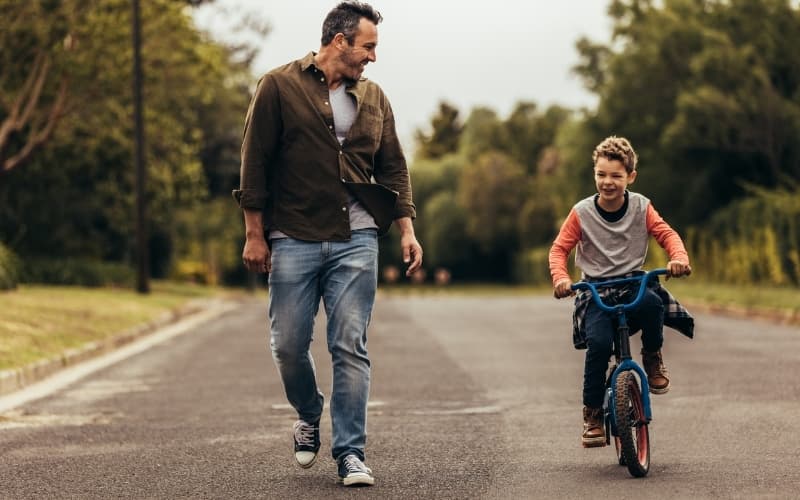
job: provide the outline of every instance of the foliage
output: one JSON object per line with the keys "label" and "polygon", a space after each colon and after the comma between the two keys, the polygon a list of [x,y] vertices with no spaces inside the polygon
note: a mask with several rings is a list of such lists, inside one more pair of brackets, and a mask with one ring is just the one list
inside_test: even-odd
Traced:
{"label": "foliage", "polygon": [[38,258],[24,261],[19,282],[55,285],[70,285],[90,287],[113,286],[130,287],[134,281],[134,272],[129,266],[117,263],[111,263],[81,258],[51,259]]}
{"label": "foliage", "polygon": [[611,134],[627,136],[639,153],[642,172],[636,186],[651,197],[664,215],[681,227],[709,219],[715,211],[744,196],[743,182],[771,188],[778,186],[783,178],[800,179],[800,56],[800,7],[788,0],[687,1],[614,0],[608,9],[614,23],[614,39],[609,46],[582,40],[577,43],[583,62],[576,68],[588,87],[600,97],[599,105],[588,121],[588,131],[597,140]]}
{"label": "foliage", "polygon": [[[70,63],[73,58],[77,39],[74,27],[82,23],[86,14],[86,6],[74,1],[48,2],[43,1],[15,2],[11,0],[0,0],[0,10],[3,14],[0,32],[0,46],[4,47],[0,55],[0,176],[26,163],[37,149],[50,138],[58,122],[65,112],[68,98],[68,84],[71,78]],[[36,20],[48,17],[51,22],[43,23]]]}
{"label": "foliage", "polygon": [[[451,244],[463,241],[464,226],[454,225],[456,221],[461,221],[463,217],[462,209],[454,203],[458,182],[466,161],[461,156],[450,154],[437,159],[417,159],[410,169],[414,196],[418,217],[415,223],[415,231],[424,248],[425,253],[424,266],[428,268],[443,265],[452,269],[469,258],[465,246]],[[399,250],[399,238],[395,229],[387,237],[381,240],[381,261],[387,265],[398,265],[401,261]],[[447,248],[452,258],[443,258],[438,252]]]}
{"label": "foliage", "polygon": [[[549,246],[542,246],[544,247],[531,248],[518,253],[515,258],[514,267],[515,275],[518,281],[529,284],[546,285],[551,284],[551,278],[549,270]],[[570,269],[570,273],[574,273],[574,269]],[[573,259],[568,261],[572,263]]]}
{"label": "foliage", "polygon": [[533,184],[529,194],[518,209],[516,220],[517,228],[516,228],[521,248],[533,248],[551,243],[557,228],[556,223],[559,213],[552,198],[546,195],[539,195],[542,191],[539,184],[545,184],[540,181]]}
{"label": "foliage", "polygon": [[800,189],[795,188],[769,191],[759,188],[750,187],[751,195],[716,213],[706,225],[692,229],[687,236],[687,247],[694,257],[696,274],[711,281],[738,284],[757,283],[779,286],[800,285],[800,199]]}
{"label": "foliage", "polygon": [[0,244],[0,290],[8,290],[16,288],[19,280],[20,266],[21,264],[19,258],[10,250],[1,243]]}
{"label": "foliage", "polygon": [[482,153],[495,150],[503,151],[506,144],[505,133],[502,126],[502,121],[495,111],[486,107],[475,107],[470,113],[463,127],[459,145],[459,152],[469,160],[473,160]]}
{"label": "foliage", "polygon": [[243,282],[246,278],[246,273],[242,264],[241,253],[244,243],[244,230],[241,213],[236,204],[226,199],[217,199],[182,210],[177,213],[172,239],[175,243],[175,254],[179,256],[170,274],[170,278],[213,285],[225,282]]}
{"label": "foliage", "polygon": [[445,102],[440,102],[438,113],[432,117],[430,135],[419,129],[415,132],[415,140],[416,144],[415,157],[422,159],[436,159],[457,151],[462,128],[459,118],[459,109]]}
{"label": "foliage", "polygon": [[530,176],[534,176],[538,173],[548,173],[557,167],[558,162],[555,150],[547,150],[553,145],[558,131],[571,115],[571,111],[559,106],[552,106],[540,112],[536,103],[524,101],[518,103],[503,124],[506,144],[503,150],[524,168],[525,172]]}
{"label": "foliage", "polygon": [[518,248],[517,219],[518,211],[525,198],[525,177],[523,168],[508,156],[498,152],[487,152],[479,157],[463,172],[459,182],[457,197],[459,203],[468,213],[465,221],[467,234],[477,243],[482,250],[488,253],[500,250],[514,251]]}
{"label": "foliage", "polygon": [[[541,279],[545,252],[570,206],[594,192],[590,156],[596,144],[611,134],[628,136],[640,157],[636,189],[648,196],[664,217],[685,237],[697,274],[716,281],[797,284],[800,279],[797,192],[800,170],[800,8],[796,2],[788,0],[612,0],[609,7],[614,37],[606,43],[582,39],[575,44],[582,60],[574,70],[600,101],[596,109],[577,111],[522,100],[504,118],[488,107],[477,107],[466,113],[443,101],[426,129],[417,131],[415,159],[411,171],[418,216],[415,230],[426,251],[425,266],[449,268],[455,281]],[[0,0],[0,164],[18,163],[0,178],[0,242],[52,276],[93,276],[94,262],[129,263],[133,252],[134,181],[132,168],[131,35],[129,0]],[[209,282],[246,280],[240,261],[242,220],[228,194],[237,184],[241,126],[253,80],[248,67],[255,53],[251,46],[218,44],[192,24],[189,5],[214,2],[156,0],[142,2],[145,111],[152,274]],[[398,234],[381,239],[381,263],[400,263]],[[266,34],[269,26],[246,21],[241,24]],[[662,260],[655,244],[648,263]],[[74,270],[52,269],[54,262]]]}
{"label": "foliage", "polygon": [[[418,157],[411,167],[415,201],[418,207],[417,232],[426,249],[426,266],[448,268],[456,280],[513,280],[514,254],[522,248],[551,241],[556,231],[556,205],[554,196],[546,190],[552,188],[548,179],[560,170],[561,154],[554,145],[562,127],[574,120],[571,112],[556,105],[541,111],[533,102],[520,102],[506,119],[502,119],[491,109],[479,107],[472,110],[462,128],[456,152],[438,157]],[[433,129],[442,129],[443,116],[457,116],[448,105],[442,104]],[[452,143],[437,146],[434,142],[441,135],[432,134],[425,145],[428,150],[450,150]]]}
{"label": "foliage", "polygon": [[455,192],[447,190],[436,193],[425,205],[422,214],[422,219],[432,222],[425,225],[423,234],[426,256],[425,263],[426,267],[431,268],[443,267],[448,269],[456,276],[470,275],[470,267],[480,260],[480,254],[473,239],[466,232],[468,212],[457,202]]}
{"label": "foliage", "polygon": [[[48,261],[69,258],[125,263],[131,260],[134,243],[134,181],[132,165],[131,8],[128,0],[48,1],[5,3],[1,26],[11,26],[19,39],[30,39],[31,50],[45,51],[53,62],[52,68],[62,68],[68,75],[68,106],[51,138],[24,166],[7,173],[0,184],[0,237],[19,254]],[[249,61],[236,59],[236,49],[217,44],[194,27],[188,9],[180,2],[157,0],[142,3],[145,137],[151,266],[154,277],[166,276],[176,260],[175,224],[179,213],[212,196],[223,197],[230,202],[230,191],[238,180],[238,150],[243,117],[248,103],[250,82]],[[21,81],[30,57],[13,57],[0,67],[0,83],[11,89]],[[68,32],[74,41],[69,51],[63,51],[39,33]],[[51,8],[52,15],[29,16],[29,10]],[[9,111],[0,100],[0,119]],[[24,54],[23,47],[16,47],[17,54]]]}

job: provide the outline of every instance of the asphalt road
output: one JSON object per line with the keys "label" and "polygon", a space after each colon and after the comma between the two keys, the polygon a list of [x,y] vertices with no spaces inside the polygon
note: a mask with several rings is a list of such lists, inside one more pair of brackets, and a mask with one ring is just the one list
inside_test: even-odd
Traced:
{"label": "asphalt road", "polygon": [[[545,297],[381,297],[376,306],[369,344],[373,367],[367,459],[377,478],[374,488],[347,489],[336,484],[336,467],[330,456],[330,419],[323,417],[321,459],[308,471],[294,466],[291,448],[292,411],[287,406],[267,346],[264,299],[257,300],[83,378],[51,394],[0,414],[0,499],[39,498],[314,498],[504,498],[796,498],[800,479],[800,387],[800,328],[697,314],[697,337],[693,341],[668,330],[664,353],[674,383],[669,394],[654,397],[651,436],[652,467],[647,478],[635,479],[616,463],[613,448],[583,449],[580,445],[580,395],[583,353],[571,348],[569,303]],[[325,345],[324,318],[320,318],[314,349],[322,389],[330,387],[330,364]]]}

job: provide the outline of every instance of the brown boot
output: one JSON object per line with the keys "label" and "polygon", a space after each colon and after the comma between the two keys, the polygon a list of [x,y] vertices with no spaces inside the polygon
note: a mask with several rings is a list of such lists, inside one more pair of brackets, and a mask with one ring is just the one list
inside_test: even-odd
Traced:
{"label": "brown boot", "polygon": [[669,373],[663,362],[661,351],[649,352],[641,349],[643,365],[648,381],[650,392],[654,394],[663,394],[669,391],[670,384]]}
{"label": "brown boot", "polygon": [[585,448],[605,446],[606,443],[603,416],[603,410],[600,408],[592,408],[585,406],[583,408],[583,421],[584,419],[582,438],[582,444]]}

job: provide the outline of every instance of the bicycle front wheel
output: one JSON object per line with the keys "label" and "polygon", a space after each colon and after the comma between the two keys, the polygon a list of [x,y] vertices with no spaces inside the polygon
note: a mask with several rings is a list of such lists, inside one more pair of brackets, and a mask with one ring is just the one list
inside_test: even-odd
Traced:
{"label": "bicycle front wheel", "polygon": [[620,447],[620,462],[624,461],[631,475],[638,477],[643,477],[648,473],[650,464],[650,452],[648,424],[644,411],[638,379],[632,371],[626,371],[619,375],[616,381],[615,406],[616,416],[616,425]]}

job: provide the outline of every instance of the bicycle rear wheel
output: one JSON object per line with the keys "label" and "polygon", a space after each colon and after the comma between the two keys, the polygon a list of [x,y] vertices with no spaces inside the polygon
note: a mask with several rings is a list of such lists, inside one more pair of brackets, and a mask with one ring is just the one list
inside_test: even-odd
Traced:
{"label": "bicycle rear wheel", "polygon": [[650,464],[650,451],[648,425],[644,411],[638,379],[632,371],[626,371],[619,375],[616,382],[615,404],[616,418],[616,425],[620,447],[620,463],[624,458],[624,463],[632,476],[643,477],[648,473]]}

